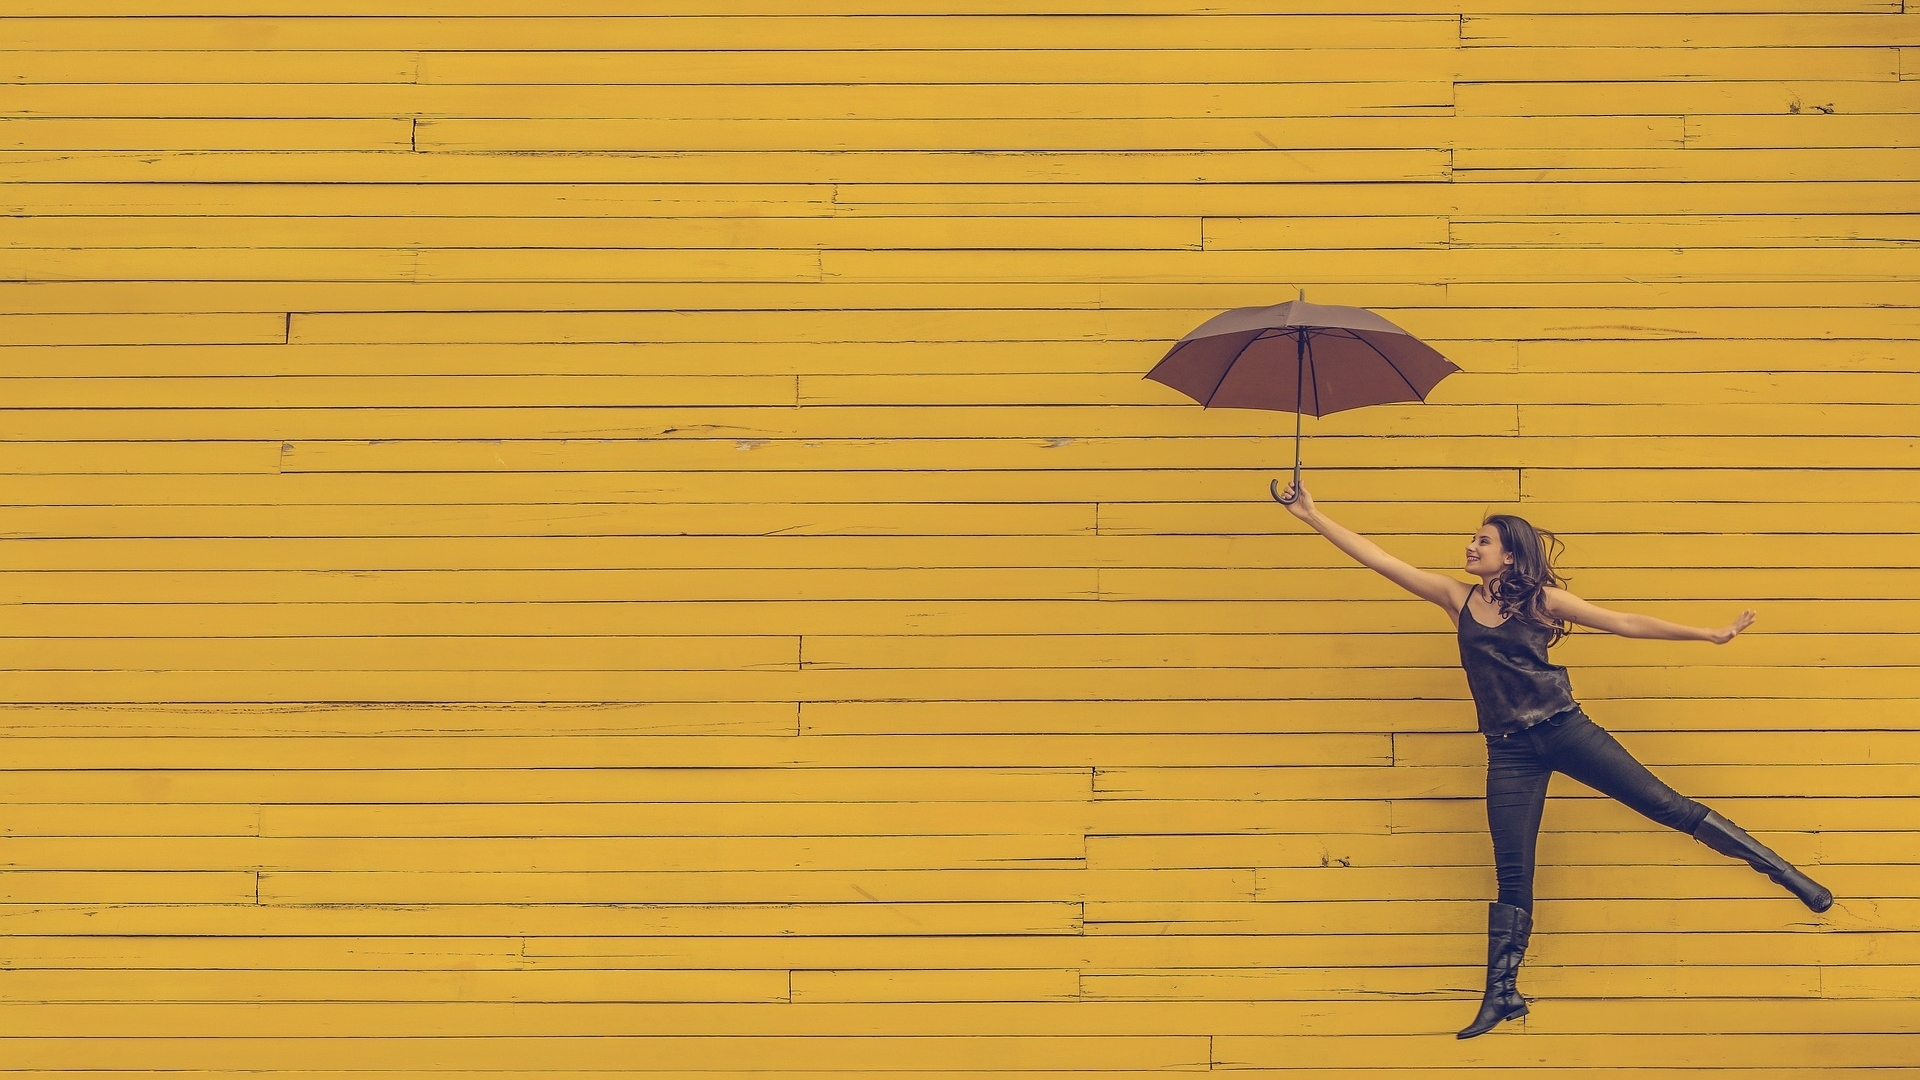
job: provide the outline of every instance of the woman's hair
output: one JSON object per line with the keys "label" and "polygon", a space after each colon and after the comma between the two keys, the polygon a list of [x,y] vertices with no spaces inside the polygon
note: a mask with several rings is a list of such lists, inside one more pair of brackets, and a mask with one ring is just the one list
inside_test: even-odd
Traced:
{"label": "woman's hair", "polygon": [[1546,627],[1554,633],[1548,645],[1556,643],[1569,633],[1566,624],[1554,618],[1546,609],[1544,589],[1550,586],[1564,588],[1568,582],[1554,568],[1553,559],[1559,555],[1563,546],[1554,533],[1537,529],[1522,517],[1506,514],[1489,514],[1482,523],[1498,531],[1503,546],[1514,558],[1513,564],[1492,582],[1491,593],[1502,615],[1522,618],[1529,622]]}

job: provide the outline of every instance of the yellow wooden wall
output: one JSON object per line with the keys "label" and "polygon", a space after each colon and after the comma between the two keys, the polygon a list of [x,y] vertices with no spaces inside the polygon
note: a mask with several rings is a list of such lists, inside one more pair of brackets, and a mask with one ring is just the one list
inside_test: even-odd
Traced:
{"label": "yellow wooden wall", "polygon": [[[1920,610],[1919,19],[1888,0],[1424,0],[1062,0],[1038,18],[1002,1],[546,0],[10,0],[0,21],[0,304],[0,1076],[692,1075],[1104,1077],[1216,1069],[1335,1079],[1392,1076],[1880,1077],[1920,1065]],[[1574,588],[1597,601],[1706,624],[1757,605],[1759,627],[1731,647],[1578,638],[1562,647],[1589,711],[1664,775],[1813,869],[1842,899],[1816,918],[1761,878],[1568,785],[1548,811],[1528,1022],[1467,1044],[1491,881],[1478,742],[1446,619],[1344,560],[1265,499],[1266,480],[1291,462],[1291,417],[1200,409],[1141,376],[1172,340],[1219,308],[1289,300],[1300,286],[1316,301],[1374,306],[1463,365],[1427,403],[1309,421],[1312,483],[1331,513],[1421,564],[1450,569],[1483,511],[1512,507],[1567,535]]]}

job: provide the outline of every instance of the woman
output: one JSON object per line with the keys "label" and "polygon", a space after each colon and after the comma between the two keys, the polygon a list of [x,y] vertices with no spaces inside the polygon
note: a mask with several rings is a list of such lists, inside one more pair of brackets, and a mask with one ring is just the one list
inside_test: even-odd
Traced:
{"label": "woman", "polygon": [[1516,974],[1530,936],[1535,847],[1549,779],[1556,770],[1621,802],[1658,823],[1687,833],[1716,852],[1746,861],[1819,913],[1832,906],[1832,894],[1710,808],[1678,794],[1641,765],[1612,736],[1588,719],[1574,700],[1565,668],[1547,662],[1546,652],[1573,623],[1626,637],[1727,643],[1753,623],[1755,612],[1746,610],[1730,625],[1715,629],[1684,626],[1645,615],[1620,613],[1596,606],[1563,589],[1546,547],[1559,541],[1512,515],[1490,515],[1466,546],[1465,571],[1480,580],[1476,586],[1409,565],[1319,512],[1305,488],[1289,484],[1281,499],[1292,513],[1350,556],[1410,592],[1441,607],[1456,624],[1460,654],[1488,750],[1487,809],[1500,894],[1489,910],[1486,990],[1478,1015],[1457,1037],[1469,1039],[1529,1010],[1516,988]]}

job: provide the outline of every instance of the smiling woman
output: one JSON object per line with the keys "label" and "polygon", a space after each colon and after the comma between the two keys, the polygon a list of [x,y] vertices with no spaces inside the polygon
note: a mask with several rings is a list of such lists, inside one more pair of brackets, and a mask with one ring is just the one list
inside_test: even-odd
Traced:
{"label": "smiling woman", "polygon": [[1566,590],[1551,561],[1559,540],[1514,515],[1490,515],[1466,545],[1464,569],[1480,581],[1475,585],[1409,565],[1320,512],[1303,485],[1289,484],[1282,501],[1289,511],[1359,562],[1447,612],[1456,624],[1461,658],[1488,750],[1487,810],[1500,893],[1489,909],[1486,989],[1479,1013],[1457,1036],[1470,1039],[1529,1011],[1515,981],[1531,932],[1536,845],[1549,781],[1557,771],[1621,802],[1653,821],[1690,835],[1716,852],[1746,861],[1819,913],[1833,906],[1833,894],[1725,818],[1660,781],[1609,733],[1589,720],[1575,700],[1567,670],[1548,661],[1547,650],[1565,636],[1568,622],[1626,637],[1727,643],[1755,622],[1750,609],[1723,628],[1701,628],[1601,608]]}

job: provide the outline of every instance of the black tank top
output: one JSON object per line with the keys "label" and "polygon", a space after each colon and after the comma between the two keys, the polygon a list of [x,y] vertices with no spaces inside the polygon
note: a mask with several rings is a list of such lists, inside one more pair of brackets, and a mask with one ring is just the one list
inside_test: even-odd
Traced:
{"label": "black tank top", "polygon": [[1458,618],[1458,640],[1461,659],[1476,706],[1480,731],[1489,735],[1503,735],[1524,729],[1576,706],[1566,669],[1548,662],[1546,654],[1552,631],[1544,626],[1513,616],[1494,628],[1479,623],[1469,611],[1471,592],[1468,605],[1463,605]]}

